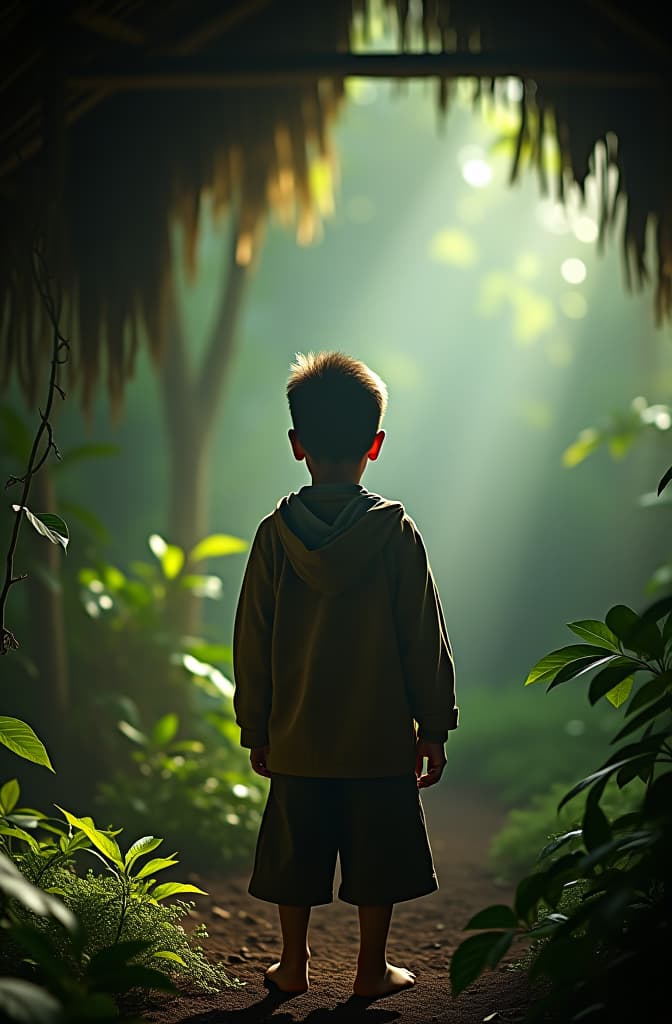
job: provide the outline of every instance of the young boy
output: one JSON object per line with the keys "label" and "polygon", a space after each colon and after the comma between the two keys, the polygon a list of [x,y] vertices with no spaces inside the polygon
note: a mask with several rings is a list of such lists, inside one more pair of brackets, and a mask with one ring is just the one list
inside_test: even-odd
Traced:
{"label": "young boy", "polygon": [[359,906],[360,946],[353,993],[366,997],[382,996],[414,985],[413,973],[387,963],[386,942],[394,903],[425,895],[438,888],[418,789],[438,783],[445,764],[444,742],[458,723],[452,654],[438,594],[419,531],[401,504],[368,492],[359,484],[368,460],[377,460],[385,436],[380,427],[387,400],[386,384],[366,365],[337,351],[298,356],[286,387],[293,426],[288,437],[296,460],[305,460],[313,483],[282,499],[273,513],[261,520],[251,548],[237,608],[234,631],[235,710],[243,747],[249,747],[253,770],[271,781],[248,892],[278,905],[283,941],[282,957],[265,974],[283,992],[302,992],[308,988],[308,926],[311,906],[331,902],[336,858],[340,854],[340,899]]}

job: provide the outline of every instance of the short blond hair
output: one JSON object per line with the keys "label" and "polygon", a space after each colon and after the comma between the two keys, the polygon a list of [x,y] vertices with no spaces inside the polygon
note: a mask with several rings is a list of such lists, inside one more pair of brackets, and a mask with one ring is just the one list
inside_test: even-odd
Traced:
{"label": "short blond hair", "polygon": [[388,401],[387,387],[381,378],[365,364],[339,351],[327,351],[318,353],[296,354],[287,385],[287,394],[293,426],[304,449],[315,459],[334,461],[357,461],[368,451],[381,424]]}

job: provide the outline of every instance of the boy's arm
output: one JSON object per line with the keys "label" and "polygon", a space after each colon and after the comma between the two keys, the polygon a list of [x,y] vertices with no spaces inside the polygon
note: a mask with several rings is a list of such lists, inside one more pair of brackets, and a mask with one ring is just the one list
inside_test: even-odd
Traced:
{"label": "boy's arm", "polygon": [[271,648],[274,607],[273,575],[270,552],[263,549],[263,522],[258,529],[251,548],[239,596],[234,623],[233,658],[235,687],[234,696],[234,707],[237,723],[241,730],[241,745],[250,748],[259,748],[268,746],[268,721],[270,713],[272,693]]}
{"label": "boy's arm", "polygon": [[396,616],[400,653],[413,716],[418,725],[418,737],[420,741],[444,743],[450,730],[457,728],[459,712],[455,702],[455,678],[453,657],[439,596],[421,536],[414,523],[407,517],[403,523],[403,537],[399,552]]}

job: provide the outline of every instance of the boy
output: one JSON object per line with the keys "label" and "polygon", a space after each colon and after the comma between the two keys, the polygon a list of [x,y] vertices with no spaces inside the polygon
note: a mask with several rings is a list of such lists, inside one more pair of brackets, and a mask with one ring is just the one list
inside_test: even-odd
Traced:
{"label": "boy", "polygon": [[386,946],[393,904],[430,893],[438,887],[418,789],[438,783],[446,761],[444,747],[448,731],[458,726],[452,655],[438,595],[419,532],[401,504],[368,492],[359,483],[368,461],[378,459],[385,434],[380,428],[387,401],[387,386],[368,366],[339,352],[298,355],[286,388],[293,426],[288,437],[296,460],[305,460],[313,483],[288,496],[260,523],[251,548],[237,608],[234,629],[235,710],[243,747],[249,747],[253,771],[272,780],[259,834],[249,893],[278,905],[283,941],[282,957],[266,971],[266,977],[284,992],[304,992],[309,985],[307,933],[311,906],[330,902],[337,854],[342,868],[338,897],[359,907],[360,944],[354,994],[372,999],[414,985],[413,973],[387,963]]}

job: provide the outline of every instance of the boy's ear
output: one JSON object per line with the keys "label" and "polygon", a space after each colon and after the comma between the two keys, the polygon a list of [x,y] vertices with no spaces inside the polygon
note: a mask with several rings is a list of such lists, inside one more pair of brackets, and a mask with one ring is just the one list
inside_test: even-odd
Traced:
{"label": "boy's ear", "polygon": [[385,430],[380,430],[376,435],[370,448],[367,454],[367,458],[372,461],[377,460],[385,437]]}
{"label": "boy's ear", "polygon": [[298,462],[306,458],[306,453],[302,446],[294,429],[290,429],[288,433],[289,440],[295,458]]}

